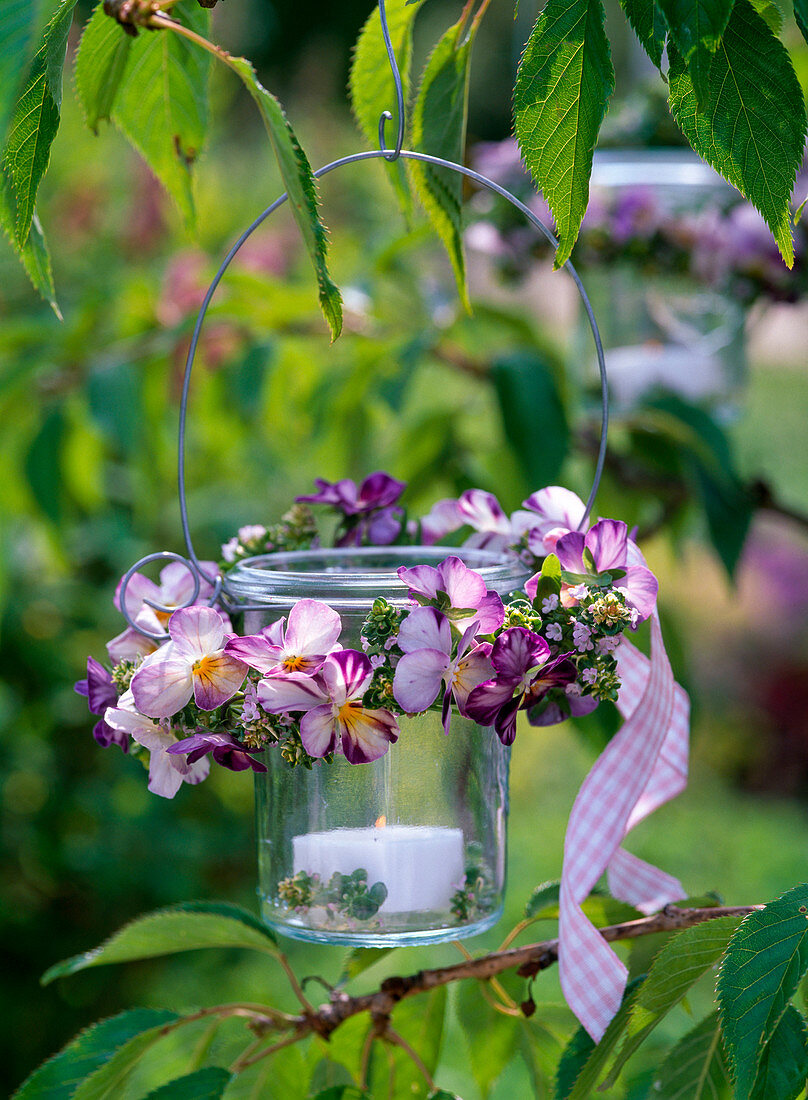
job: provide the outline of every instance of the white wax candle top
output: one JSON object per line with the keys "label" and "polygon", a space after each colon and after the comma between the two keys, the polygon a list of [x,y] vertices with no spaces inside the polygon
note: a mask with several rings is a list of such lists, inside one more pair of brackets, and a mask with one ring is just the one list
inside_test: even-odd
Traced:
{"label": "white wax candle top", "polygon": [[326,883],[334,873],[350,874],[360,868],[366,869],[368,886],[382,881],[389,892],[380,912],[408,912],[422,910],[445,910],[450,907],[452,896],[463,883],[465,870],[462,829],[444,827],[391,825],[382,827],[354,828],[304,834],[293,838],[293,873],[319,874],[321,882]]}

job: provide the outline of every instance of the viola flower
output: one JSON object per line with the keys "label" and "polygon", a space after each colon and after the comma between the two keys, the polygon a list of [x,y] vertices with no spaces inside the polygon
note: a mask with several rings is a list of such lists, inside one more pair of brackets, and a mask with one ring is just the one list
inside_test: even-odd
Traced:
{"label": "viola flower", "polygon": [[170,717],[180,711],[193,697],[200,710],[212,711],[226,702],[241,688],[248,669],[247,664],[225,651],[225,620],[214,608],[195,606],[174,611],[169,620],[168,629],[171,640],[145,659],[132,678],[131,687],[137,710],[152,718]]}
{"label": "viola flower", "polygon": [[331,506],[345,517],[347,529],[336,542],[337,546],[359,545],[366,541],[372,545],[388,545],[395,541],[401,530],[403,510],[394,506],[407,485],[382,471],[376,471],[364,479],[358,488],[352,479],[345,479],[332,483],[322,479],[314,479],[319,491],[314,494],[295,497],[296,503],[317,503]]}
{"label": "viola flower", "polygon": [[542,558],[553,552],[558,538],[570,531],[576,531],[583,519],[586,505],[574,492],[559,486],[549,486],[533,494],[523,502],[523,507],[531,513],[529,525],[528,549],[538,558]]}
{"label": "viola flower", "polygon": [[325,603],[310,599],[300,599],[292,608],[287,619],[283,618],[255,635],[231,638],[225,645],[225,653],[247,663],[251,667],[262,673],[287,672],[300,672],[312,674],[321,668],[326,656],[339,647],[337,643],[342,626],[339,614]]}
{"label": "viola flower", "polygon": [[478,623],[472,622],[458,643],[456,654],[452,656],[453,641],[450,624],[446,616],[433,607],[420,607],[410,613],[399,628],[398,643],[404,654],[398,662],[393,681],[393,693],[397,703],[409,714],[426,711],[435,702],[443,687],[442,716],[444,730],[448,735],[451,719],[451,705],[453,697],[463,715],[469,694],[477,685],[490,678],[494,670],[490,660],[491,644],[485,643],[473,646]]}
{"label": "viola flower", "polygon": [[127,754],[129,750],[128,738],[106,722],[105,716],[109,708],[117,706],[118,696],[111,674],[98,662],[93,657],[88,657],[87,668],[87,679],[78,681],[73,688],[77,693],[87,697],[89,711],[100,718],[93,730],[93,736],[99,745],[106,747],[113,743],[118,745]]}
{"label": "viola flower", "polygon": [[106,719],[113,729],[130,736],[150,752],[148,789],[153,793],[172,799],[184,782],[194,785],[204,780],[209,775],[209,763],[206,758],[191,763],[179,756],[171,755],[168,750],[176,743],[176,738],[165,722],[155,721],[139,712],[131,688],[119,698],[117,707],[108,709]]}
{"label": "viola flower", "polygon": [[[625,596],[626,600],[638,613],[638,621],[643,621],[650,616],[656,604],[658,582],[648,567],[638,547],[628,537],[628,528],[624,522],[606,519],[594,524],[586,534],[576,531],[569,532],[557,540],[555,551],[564,570],[593,576],[612,570],[625,570],[625,577],[619,578],[614,587]],[[588,565],[584,558],[584,551],[589,551],[594,568]]]}
{"label": "viola flower", "polygon": [[530,528],[533,518],[531,513],[524,511],[515,511],[509,518],[494,495],[482,490],[473,489],[463,492],[457,500],[447,499],[438,502],[421,522],[423,542],[427,545],[432,545],[446,535],[464,526],[470,526],[475,532],[464,541],[464,546],[495,551],[503,551],[517,544],[526,530]]}
{"label": "viola flower", "polygon": [[552,688],[570,684],[576,677],[576,667],[564,653],[549,662],[550,648],[547,642],[538,635],[521,627],[513,627],[503,632],[493,644],[490,659],[496,673],[494,678],[475,687],[467,698],[466,709],[468,716],[483,725],[493,725],[503,744],[510,745],[515,739],[517,711],[535,706]]}
{"label": "viola flower", "polygon": [[297,672],[269,675],[258,684],[258,694],[265,709],[276,714],[305,711],[300,723],[301,742],[309,756],[320,758],[340,748],[350,764],[365,763],[381,757],[398,738],[399,728],[394,716],[384,708],[367,709],[363,705],[362,700],[373,679],[373,670],[367,656],[355,650],[341,650],[327,656],[319,673],[313,677]]}
{"label": "viola flower", "polygon": [[[126,586],[125,597],[126,610],[137,625],[153,633],[164,632],[173,609],[178,609],[189,605],[194,589],[194,578],[187,566],[180,562],[172,561],[159,572],[159,585],[141,573],[135,572]],[[110,659],[115,665],[122,660],[131,660],[149,655],[159,647],[158,642],[128,626],[125,630],[106,644]],[[201,577],[197,599],[200,603],[205,601],[213,594],[213,586]],[[218,566],[213,562],[200,562],[206,573],[213,575],[218,573]],[[117,586],[114,598],[114,606],[121,612],[120,594],[123,580]],[[160,605],[159,608],[151,607],[151,603]]]}
{"label": "viola flower", "polygon": [[[420,603],[428,602],[445,612],[450,619],[457,619],[463,624],[465,619],[473,617],[478,624],[478,633],[489,634],[501,627],[504,620],[504,607],[498,594],[488,591],[481,576],[469,568],[457,556],[450,556],[436,567],[425,565],[398,568],[398,576],[409,588],[410,596]],[[461,611],[467,611],[466,615],[457,615]]]}
{"label": "viola flower", "polygon": [[241,771],[250,768],[257,772],[266,772],[268,768],[262,763],[254,759],[252,754],[263,751],[263,746],[252,748],[238,741],[229,734],[200,731],[192,736],[176,742],[166,750],[171,755],[186,755],[187,764],[193,764],[211,752],[216,763],[234,771]]}

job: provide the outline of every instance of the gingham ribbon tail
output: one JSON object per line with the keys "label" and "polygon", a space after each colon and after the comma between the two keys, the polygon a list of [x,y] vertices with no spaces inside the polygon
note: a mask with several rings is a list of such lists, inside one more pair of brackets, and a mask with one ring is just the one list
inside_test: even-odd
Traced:
{"label": "gingham ribbon tail", "polygon": [[689,702],[685,691],[675,683],[664,646],[657,612],[651,616],[651,660],[624,638],[616,652],[622,685],[617,706],[626,720],[588,774],[573,805],[566,833],[561,885],[559,924],[559,972],[562,989],[570,1007],[592,1038],[598,1042],[620,1005],[626,983],[627,969],[582,911],[581,905],[605,870],[612,895],[650,913],[685,895],[676,879],[621,849],[621,842],[634,825],[684,789],[687,783]]}

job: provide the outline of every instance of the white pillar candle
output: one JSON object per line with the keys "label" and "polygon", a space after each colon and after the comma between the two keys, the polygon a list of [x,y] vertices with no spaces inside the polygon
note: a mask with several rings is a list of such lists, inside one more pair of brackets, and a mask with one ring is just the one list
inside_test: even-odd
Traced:
{"label": "white pillar candle", "polygon": [[455,828],[391,825],[310,833],[293,837],[293,866],[295,874],[302,871],[310,875],[319,874],[321,883],[326,884],[334,873],[349,874],[360,868],[366,869],[368,886],[381,881],[389,893],[379,912],[398,913],[425,910],[448,910],[454,892],[463,885],[465,872],[462,830]]}

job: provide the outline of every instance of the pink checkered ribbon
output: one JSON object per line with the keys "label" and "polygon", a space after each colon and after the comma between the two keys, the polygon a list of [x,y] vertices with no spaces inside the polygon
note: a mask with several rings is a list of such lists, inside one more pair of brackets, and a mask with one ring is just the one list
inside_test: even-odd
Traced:
{"label": "pink checkered ribbon", "polygon": [[663,803],[682,791],[687,783],[689,704],[686,693],[675,683],[663,642],[657,613],[651,617],[652,656],[650,660],[624,638],[617,651],[621,688],[618,706],[626,721],[587,775],[572,808],[566,834],[560,896],[559,933],[559,975],[567,1003],[594,1040],[598,1041],[621,1003],[628,973],[624,965],[585,915],[580,906],[606,869],[612,894],[649,913],[684,895],[679,881],[624,851],[620,846],[630,829]]}

